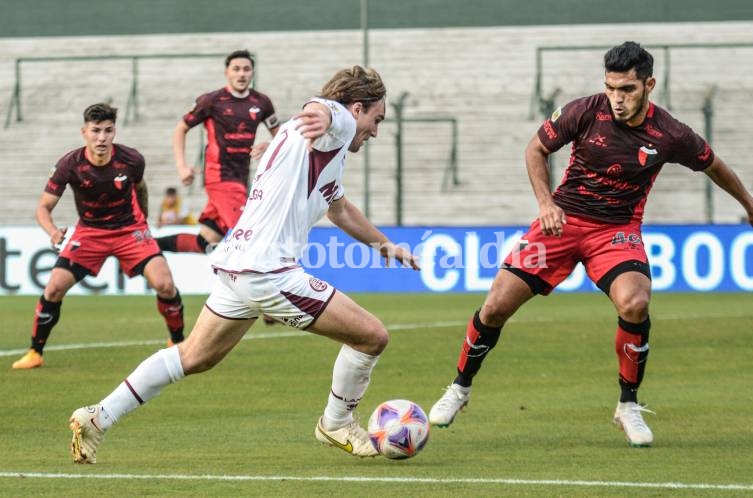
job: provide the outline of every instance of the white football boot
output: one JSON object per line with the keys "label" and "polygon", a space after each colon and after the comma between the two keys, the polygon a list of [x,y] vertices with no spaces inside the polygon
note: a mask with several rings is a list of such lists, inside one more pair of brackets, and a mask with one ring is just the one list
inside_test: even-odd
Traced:
{"label": "white football boot", "polygon": [[443,395],[431,408],[429,414],[429,422],[433,425],[440,427],[447,427],[452,423],[457,413],[466,407],[469,401],[471,387],[466,388],[454,383],[447,387]]}
{"label": "white football boot", "polygon": [[329,431],[325,429],[322,424],[322,420],[320,417],[315,430],[315,436],[318,441],[326,445],[338,448],[355,456],[364,457],[373,457],[379,454],[372,444],[367,431],[359,425],[356,420],[341,428]]}
{"label": "white football boot", "polygon": [[69,420],[69,427],[73,433],[70,447],[74,462],[82,464],[87,463],[93,464],[96,463],[96,452],[104,437],[105,431],[100,428],[97,423],[97,419],[100,412],[99,404],[80,408],[74,411]]}
{"label": "white football boot", "polygon": [[652,432],[643,419],[642,412],[654,414],[656,413],[634,402],[618,402],[614,415],[613,421],[624,432],[629,445],[633,447],[648,447],[652,445],[653,441],[653,436]]}

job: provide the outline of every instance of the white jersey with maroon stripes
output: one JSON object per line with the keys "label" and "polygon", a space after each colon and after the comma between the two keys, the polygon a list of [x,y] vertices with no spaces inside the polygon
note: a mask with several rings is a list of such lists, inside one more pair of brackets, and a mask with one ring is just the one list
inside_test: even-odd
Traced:
{"label": "white jersey with maroon stripes", "polygon": [[308,150],[306,141],[295,128],[299,121],[292,120],[282,125],[260,161],[244,211],[236,225],[228,233],[212,254],[212,267],[230,272],[272,272],[297,265],[312,226],[323,217],[332,202],[341,198],[345,194],[342,180],[346,151],[355,135],[356,123],[350,111],[335,101],[317,98],[310,101],[323,103],[330,109],[332,121],[327,133],[316,140],[312,151]]}

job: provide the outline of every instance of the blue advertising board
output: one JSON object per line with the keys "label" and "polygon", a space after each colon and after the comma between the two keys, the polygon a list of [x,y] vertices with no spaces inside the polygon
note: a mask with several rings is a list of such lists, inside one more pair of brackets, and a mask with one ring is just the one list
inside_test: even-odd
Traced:
{"label": "blue advertising board", "polygon": [[[311,273],[345,291],[368,292],[482,292],[488,290],[501,260],[518,243],[528,227],[420,227],[383,229],[390,239],[405,246],[421,257],[422,269],[419,273],[406,268],[384,269],[377,252],[354,241],[337,228],[317,228],[312,231],[309,244],[301,261]],[[654,291],[753,291],[753,230],[748,225],[645,225],[643,229],[643,240],[650,261]],[[561,292],[597,291],[580,264],[570,277],[556,289]]]}

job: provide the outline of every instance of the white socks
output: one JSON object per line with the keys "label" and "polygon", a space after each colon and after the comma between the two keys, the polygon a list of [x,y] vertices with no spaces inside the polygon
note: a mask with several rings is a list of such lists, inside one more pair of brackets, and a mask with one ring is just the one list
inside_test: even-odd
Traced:
{"label": "white socks", "polygon": [[325,430],[335,430],[351,423],[353,419],[352,412],[358,404],[367,388],[370,380],[370,375],[379,357],[362,353],[346,345],[343,345],[334,364],[332,386],[322,420],[322,424]]}
{"label": "white socks", "polygon": [[145,360],[109,395],[100,402],[101,409],[98,423],[102,429],[106,430],[119,420],[122,416],[128,414],[142,404],[157,396],[164,387],[181,379],[184,374],[177,345],[169,348],[160,350]]}

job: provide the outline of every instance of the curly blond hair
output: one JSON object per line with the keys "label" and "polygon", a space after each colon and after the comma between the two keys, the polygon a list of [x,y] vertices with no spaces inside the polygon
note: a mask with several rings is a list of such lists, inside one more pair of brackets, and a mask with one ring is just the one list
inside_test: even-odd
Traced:
{"label": "curly blond hair", "polygon": [[372,104],[385,98],[386,94],[386,88],[380,76],[374,69],[366,68],[356,65],[351,68],[340,70],[322,87],[321,97],[339,102],[346,106],[355,102],[361,102],[367,110]]}

